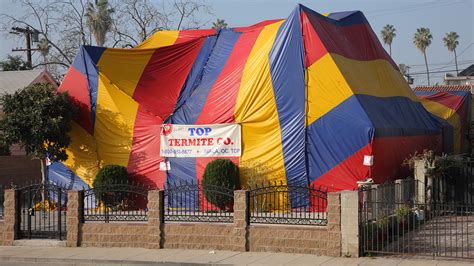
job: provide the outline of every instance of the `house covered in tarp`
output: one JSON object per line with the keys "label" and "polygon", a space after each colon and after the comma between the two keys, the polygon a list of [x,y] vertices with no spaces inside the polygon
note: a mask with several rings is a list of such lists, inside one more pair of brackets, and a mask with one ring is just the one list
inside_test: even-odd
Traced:
{"label": "house covered in tarp", "polygon": [[470,90],[471,86],[453,85],[455,86],[444,85],[439,86],[422,86],[415,88],[415,92],[418,97],[422,99],[422,103],[426,109],[434,115],[445,121],[444,132],[443,130],[444,140],[444,151],[448,153],[461,154],[470,153],[469,144],[469,133],[472,120],[472,95]]}
{"label": "house covered in tarp", "polygon": [[427,111],[405,81],[394,62],[384,50],[363,14],[359,11],[332,13],[324,16],[299,4],[286,20],[271,20],[247,27],[218,30],[160,31],[134,49],[114,49],[87,46],[81,47],[58,91],[68,91],[80,107],[80,117],[73,123],[71,134],[72,142],[68,151],[69,159],[61,164],[90,185],[100,166],[111,164],[125,165],[135,180],[160,186],[167,182],[200,180],[206,165],[214,158],[167,158],[169,169],[160,170],[160,163],[165,160],[160,154],[160,132],[162,124],[209,124],[240,123],[242,130],[242,156],[229,158],[240,166],[241,184],[247,184],[249,179],[276,181],[290,185],[303,184],[323,185],[331,190],[354,189],[357,181],[371,176],[377,184],[397,177],[404,159],[415,152],[425,149],[442,150],[442,123]]}

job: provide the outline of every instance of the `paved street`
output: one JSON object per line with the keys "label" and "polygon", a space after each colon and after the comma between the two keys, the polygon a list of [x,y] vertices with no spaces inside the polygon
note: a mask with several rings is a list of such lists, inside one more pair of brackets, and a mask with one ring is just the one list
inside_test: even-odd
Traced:
{"label": "paved street", "polygon": [[271,253],[194,250],[164,249],[156,250],[137,248],[77,248],[55,247],[5,247],[0,247],[0,265],[83,265],[199,265],[332,265],[382,265],[386,266],[395,265],[473,265],[466,261],[414,259],[380,257],[374,258],[338,258],[310,255]]}

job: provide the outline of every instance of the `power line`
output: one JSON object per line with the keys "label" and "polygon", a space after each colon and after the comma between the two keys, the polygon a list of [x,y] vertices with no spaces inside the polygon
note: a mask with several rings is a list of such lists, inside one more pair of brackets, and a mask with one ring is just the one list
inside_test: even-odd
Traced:
{"label": "power line", "polygon": [[402,13],[407,13],[419,11],[428,9],[433,8],[445,7],[450,6],[456,5],[461,3],[463,2],[452,2],[450,3],[438,3],[437,5],[433,4],[432,6],[428,6],[424,5],[419,7],[411,8],[407,8],[393,9],[392,11],[388,11],[377,14],[371,15],[371,17],[375,17],[389,15],[397,14]]}
{"label": "power line", "polygon": [[[455,68],[454,70],[450,70],[434,71],[429,71],[430,74],[439,73],[445,73],[449,72],[456,71]],[[415,75],[425,75],[428,73],[426,72],[419,72],[415,73],[411,73],[409,74],[410,76]]]}

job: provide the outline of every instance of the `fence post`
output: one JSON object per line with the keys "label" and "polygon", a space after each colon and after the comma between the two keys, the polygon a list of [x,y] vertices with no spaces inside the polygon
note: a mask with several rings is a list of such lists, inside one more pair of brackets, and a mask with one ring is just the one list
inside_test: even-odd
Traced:
{"label": "fence post", "polygon": [[68,193],[66,220],[67,230],[67,240],[66,245],[69,247],[77,247],[81,245],[80,241],[81,235],[80,225],[83,215],[83,208],[84,196],[83,191],[74,190],[74,191],[70,190]]}
{"label": "fence post", "polygon": [[341,194],[341,252],[343,256],[359,257],[359,195],[358,191],[342,191]]}
{"label": "fence post", "polygon": [[403,179],[398,179],[394,181],[395,189],[395,201],[393,202],[400,203],[404,202],[406,201],[404,197],[404,188],[405,190],[404,183],[405,183]]}
{"label": "fence post", "polygon": [[370,201],[372,204],[371,209],[372,207],[373,215],[376,219],[379,218],[380,212],[379,208],[380,210],[382,199],[383,194],[381,191],[382,189],[378,187],[381,185],[377,184],[373,184],[371,188],[371,197]]}
{"label": "fence post", "polygon": [[164,190],[152,190],[148,192],[148,206],[147,204],[148,212],[148,241],[147,248],[154,249],[159,249],[163,247],[164,241],[163,233],[164,219]]}
{"label": "fence post", "polygon": [[415,160],[414,163],[414,176],[415,180],[418,184],[417,190],[415,194],[417,195],[416,197],[416,201],[421,204],[427,203],[426,202],[426,197],[425,193],[426,193],[425,187],[427,183],[426,180],[426,171],[425,166],[426,162],[422,159],[423,160]]}
{"label": "fence post", "polygon": [[18,203],[19,205],[18,198],[19,194],[18,190],[12,189],[8,189],[3,193],[5,193],[4,202],[4,229],[2,243],[0,244],[9,246],[13,245],[13,241],[18,238],[17,237],[19,226],[19,208]]}
{"label": "fence post", "polygon": [[233,251],[249,251],[248,242],[248,228],[250,215],[249,204],[249,199],[250,195],[248,190],[235,190],[234,193],[234,219],[233,223],[234,227],[233,230]]}
{"label": "fence post", "polygon": [[329,239],[327,239],[327,244],[326,248],[328,249],[327,256],[333,256],[337,257],[341,256],[341,192],[331,192],[327,194],[327,229],[329,233]]}

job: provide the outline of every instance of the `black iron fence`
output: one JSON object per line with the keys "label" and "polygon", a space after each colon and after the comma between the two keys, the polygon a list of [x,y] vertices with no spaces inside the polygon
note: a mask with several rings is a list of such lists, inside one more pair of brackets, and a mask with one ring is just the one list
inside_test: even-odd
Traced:
{"label": "black iron fence", "polygon": [[152,188],[136,183],[132,182],[130,183],[112,183],[88,189],[83,191],[84,198],[83,215],[83,221],[88,222],[95,221],[109,223],[109,222],[134,221],[148,221],[147,209],[148,197],[148,191]]}
{"label": "black iron fence", "polygon": [[233,213],[234,191],[233,189],[209,185],[203,185],[202,183],[192,181],[190,182],[167,183],[164,188],[164,205],[163,207],[164,221],[202,222],[212,222],[233,223]]}
{"label": "black iron fence", "polygon": [[424,203],[414,203],[374,202],[368,201],[363,204],[360,214],[360,245],[362,254],[387,254],[420,255],[436,257],[450,257],[474,259],[474,247],[471,243],[474,239],[474,229],[472,225],[474,221],[474,205]]}
{"label": "black iron fence", "polygon": [[18,208],[17,212],[19,223],[18,233],[20,238],[54,238],[63,239],[66,235],[67,189],[64,185],[47,182],[36,181],[19,188],[18,195]]}
{"label": "black iron fence", "polygon": [[315,225],[327,225],[327,214],[326,210],[327,202],[327,189],[319,187],[303,185],[299,186],[295,185],[290,186],[282,183],[273,182],[257,185],[249,190],[250,197],[249,201],[250,223],[280,224]]}
{"label": "black iron fence", "polygon": [[433,185],[434,197],[434,201],[441,202],[463,204],[474,204],[474,160],[468,158],[461,161],[455,161],[453,165],[449,167],[442,177],[434,179]]}

